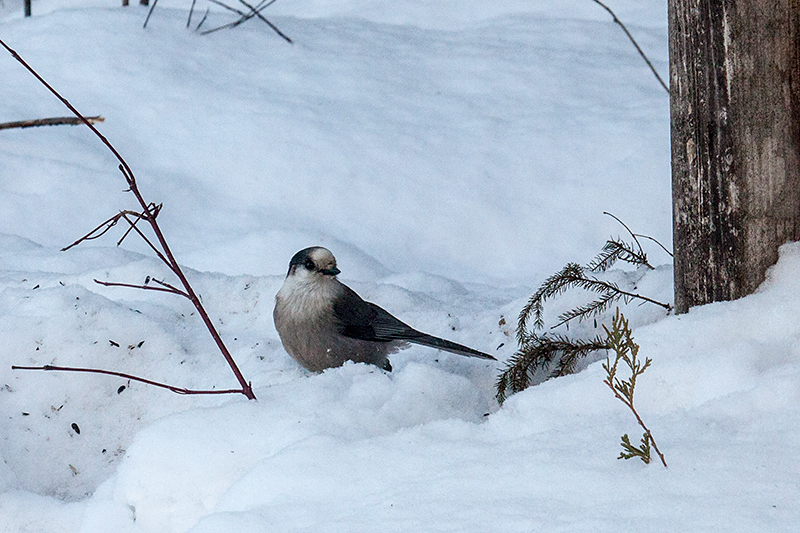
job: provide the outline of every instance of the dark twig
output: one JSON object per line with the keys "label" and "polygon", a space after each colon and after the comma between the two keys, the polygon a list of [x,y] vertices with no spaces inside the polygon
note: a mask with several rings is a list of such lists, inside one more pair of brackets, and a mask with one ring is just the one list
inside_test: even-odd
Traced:
{"label": "dark twig", "polygon": [[133,211],[122,211],[105,221],[99,225],[94,229],[73,243],[61,249],[61,251],[66,251],[84,241],[97,239],[102,236],[113,227],[117,224],[120,218],[124,217],[125,214],[135,215],[141,217],[140,213]]}
{"label": "dark twig", "polygon": [[157,208],[145,201],[139,190],[132,170],[124,159],[107,139],[74,107],[49,84],[26,62],[0,38],[0,44],[21,64],[87,126],[113,154],[120,163],[119,167],[128,184],[130,192],[134,195],[142,208],[142,217],[149,223],[163,254],[159,256],[175,274],[180,281],[187,296],[191,301],[242,388],[240,392],[250,399],[256,399],[251,386],[245,379],[216,329],[198,297],[189,283],[173,254],[156,220]]}
{"label": "dark twig", "polygon": [[152,281],[166,288],[174,291],[179,294],[186,296],[187,296],[185,293],[176,287],[162,280],[159,280],[155,278],[150,278],[150,281]]}
{"label": "dark twig", "polygon": [[[56,118],[37,119],[4,123],[0,123],[0,130],[18,128],[26,128],[42,126],[67,125],[80,125],[83,123],[78,117],[54,117]],[[87,121],[92,123],[103,122],[105,119],[101,116],[95,116],[93,117],[86,117]]]}
{"label": "dark twig", "polygon": [[239,15],[239,19],[230,23],[202,32],[201,34],[206,35],[224,29],[233,28],[254,17],[257,17],[267,24],[271,29],[290,44],[293,44],[293,41],[271,22],[262,15],[261,11],[273,4],[277,0],[272,0],[268,2],[263,1],[255,6],[243,0],[239,0],[242,4],[246,6],[250,11],[246,13],[240,10],[230,6],[218,0],[209,0],[211,2]]}
{"label": "dark twig", "polygon": [[[123,215],[123,218],[129,223],[129,227],[122,236],[117,242],[117,246],[120,246],[130,233],[132,231],[137,230],[136,225],[138,221],[142,219],[142,215],[138,212],[135,220],[131,221],[128,217]],[[150,244],[152,249],[154,247]]]}
{"label": "dark twig", "polygon": [[153,0],[153,3],[149,10],[145,21],[142,28],[146,28],[148,22],[156,6],[158,0]]}
{"label": "dark twig", "polygon": [[12,370],[30,370],[53,371],[63,371],[101,374],[114,376],[140,382],[169,390],[178,394],[187,395],[204,395],[223,394],[240,393],[244,394],[244,390],[236,389],[208,390],[199,390],[177,387],[147,379],[124,373],[99,369],[74,367],[65,367],[48,365],[38,367],[26,366],[11,366]]}
{"label": "dark twig", "polygon": [[626,34],[659,82],[666,92],[669,94],[669,89],[655,68],[626,27],[618,18],[614,12],[609,7],[599,0],[592,0],[605,9],[612,17],[614,22],[618,24]]}
{"label": "dark twig", "polygon": [[643,238],[648,239],[654,242],[664,250],[670,257],[674,257],[673,253],[657,240],[654,238],[646,235],[640,234],[636,234],[636,236]]}
{"label": "dark twig", "polygon": [[[136,211],[125,210],[112,217],[98,226],[93,230],[68,246],[61,249],[61,251],[66,251],[84,241],[97,239],[103,235],[118,223],[119,219],[124,219],[130,226],[123,236],[117,243],[118,247],[132,230],[136,232],[149,246],[159,259],[172,269],[168,261],[152,242],[135,224],[146,216]],[[162,205],[157,205],[151,204],[150,208],[152,216],[156,217]],[[132,221],[127,217],[135,215],[136,219]]]}
{"label": "dark twig", "polygon": [[207,10],[195,29],[195,31],[199,31],[202,26],[207,19],[210,11],[208,7]]}
{"label": "dark twig", "polygon": [[260,19],[265,23],[275,32],[286,41],[292,45],[293,41],[271,22],[267,19],[260,13],[260,9],[258,9],[250,4],[244,0],[238,0],[244,5],[251,9],[252,13]]}
{"label": "dark twig", "polygon": [[187,21],[186,28],[189,28],[191,23],[192,15],[195,7],[196,1],[197,0],[192,0],[192,4],[191,5],[190,10]]}
{"label": "dark twig", "polygon": [[633,233],[627,225],[623,221],[613,214],[609,212],[604,211],[603,214],[611,217],[616,220],[619,224],[623,226],[633,238],[636,243],[638,248],[641,255],[644,255],[644,253],[641,245],[637,238],[637,235]]}
{"label": "dark twig", "polygon": [[241,24],[242,21],[252,18],[253,14],[247,14],[240,10],[230,6],[218,0],[208,0],[211,2],[223,8],[235,13],[239,15],[243,18],[233,24],[237,24],[235,25]]}
{"label": "dark twig", "polygon": [[620,219],[611,213],[609,212],[603,212],[603,214],[607,215],[613,218],[626,229],[636,242],[636,243],[639,248],[640,252],[644,255],[641,245],[637,238],[638,237],[650,240],[657,244],[660,247],[671,257],[674,257],[673,253],[660,242],[656,239],[650,236],[642,234],[635,233]]}

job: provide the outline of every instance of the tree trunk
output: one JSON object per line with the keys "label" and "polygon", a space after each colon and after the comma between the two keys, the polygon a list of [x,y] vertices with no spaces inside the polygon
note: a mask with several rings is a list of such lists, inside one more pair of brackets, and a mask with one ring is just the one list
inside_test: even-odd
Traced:
{"label": "tree trunk", "polygon": [[675,252],[675,309],[680,314],[693,306],[738,298],[753,292],[764,279],[767,268],[777,261],[779,245],[800,238],[800,0],[669,0],[673,214],[673,237]]}
{"label": "tree trunk", "polygon": [[32,13],[31,12],[31,0],[25,0],[24,3],[24,16],[26,17],[30,17]]}

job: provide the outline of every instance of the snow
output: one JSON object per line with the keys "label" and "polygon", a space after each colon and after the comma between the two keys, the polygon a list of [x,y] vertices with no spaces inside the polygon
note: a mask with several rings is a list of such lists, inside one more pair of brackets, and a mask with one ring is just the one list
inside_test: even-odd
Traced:
{"label": "snow", "polygon": [[[10,370],[10,366],[46,364],[113,369],[188,388],[232,388],[237,384],[188,301],[168,295],[97,285],[94,279],[134,283],[166,275],[164,266],[133,236],[115,248],[121,229],[65,252],[58,251],[121,209],[136,207],[113,157],[85,127],[61,127],[0,131],[0,517],[0,531],[70,532],[385,531],[794,531],[797,520],[800,374],[800,246],[789,243],[758,293],[737,301],[703,306],[677,318],[652,305],[625,305],[641,354],[654,360],[637,387],[637,405],[670,466],[617,460],[621,434],[640,435],[631,413],[609,393],[600,364],[588,360],[578,374],[545,382],[496,404],[493,386],[501,365],[414,347],[392,356],[393,373],[353,363],[310,376],[283,352],[270,313],[291,255],[317,243],[334,251],[345,283],[415,327],[508,359],[514,352],[515,318],[536,286],[568,261],[589,262],[608,237],[626,233],[604,210],[670,246],[668,98],[617,25],[595,2],[371,0],[278,2],[264,13],[296,42],[290,46],[257,21],[203,37],[185,28],[190,1],[160,0],[146,29],[141,29],[148,8],[94,0],[37,0],[30,19],[22,18],[22,0],[1,1],[0,36],[85,114],[106,117],[99,128],[128,161],[147,200],[165,204],[158,219],[175,253],[257,396],[187,396],[105,375]],[[0,55],[0,122],[69,114],[9,54]],[[666,7],[661,0],[608,1],[663,75],[667,71]],[[645,241],[655,271],[616,269],[605,275],[661,302],[672,299],[670,258]],[[570,292],[546,307],[549,319],[586,297]],[[231,15],[213,8],[206,25],[229,23]],[[596,334],[592,324],[573,325],[572,334]],[[194,24],[208,6],[199,0]]]}

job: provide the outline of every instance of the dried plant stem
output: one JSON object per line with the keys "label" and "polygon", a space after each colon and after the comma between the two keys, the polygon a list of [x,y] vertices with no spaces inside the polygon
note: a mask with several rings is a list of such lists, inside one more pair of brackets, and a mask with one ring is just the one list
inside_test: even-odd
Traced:
{"label": "dried plant stem", "polygon": [[[0,130],[6,129],[38,127],[41,126],[68,125],[80,125],[84,123],[77,117],[56,117],[52,118],[19,121],[4,123],[0,123]],[[92,123],[103,122],[105,119],[101,116],[94,116],[92,117],[86,117],[86,121]]]}
{"label": "dried plant stem", "polygon": [[66,367],[48,365],[42,366],[12,366],[12,370],[62,371],[103,374],[120,377],[131,380],[166,389],[178,394],[189,395],[200,395],[241,393],[240,389],[224,389],[218,390],[214,389],[208,390],[199,390],[177,387],[125,373],[92,368]]}
{"label": "dried plant stem", "polygon": [[[249,399],[256,399],[251,386],[245,379],[232,357],[195,292],[192,288],[175,258],[156,220],[160,208],[145,201],[138,187],[132,170],[124,159],[107,139],[74,107],[14,51],[5,42],[0,39],[0,44],[92,131],[111,152],[120,163],[119,168],[128,183],[129,190],[135,197],[142,209],[141,213],[129,213],[147,221],[156,237],[160,250],[156,249],[155,245],[146,239],[149,245],[155,250],[159,257],[179,279],[186,296],[192,303],[242,388],[236,391],[243,394]],[[135,224],[126,219],[137,232],[139,231]],[[108,231],[106,227],[102,232]]]}

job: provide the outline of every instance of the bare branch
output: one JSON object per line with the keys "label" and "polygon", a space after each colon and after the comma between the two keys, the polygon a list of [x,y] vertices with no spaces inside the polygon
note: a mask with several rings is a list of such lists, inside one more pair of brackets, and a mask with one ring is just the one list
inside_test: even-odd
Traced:
{"label": "bare branch", "polygon": [[674,257],[673,253],[657,240],[654,238],[646,235],[640,234],[636,234],[636,236],[643,238],[648,239],[654,242],[664,250],[670,257]]}
{"label": "bare branch", "polygon": [[111,287],[123,287],[171,293],[179,295],[191,300],[188,294],[168,284],[159,282],[165,286],[161,287],[155,287],[147,285],[141,285],[113,282],[104,281],[93,279],[94,282],[101,285]]}
{"label": "bare branch", "polygon": [[203,390],[189,389],[181,387],[177,387],[132,375],[124,373],[99,369],[74,367],[65,367],[48,365],[38,367],[26,366],[11,366],[12,370],[26,370],[57,371],[91,373],[109,375],[119,377],[166,389],[178,394],[187,395],[203,395],[224,394],[239,393],[244,394],[244,391],[240,389]]}
{"label": "bare branch", "polygon": [[605,9],[612,17],[614,22],[618,24],[626,34],[657,79],[666,92],[669,94],[669,89],[650,61],[626,27],[617,17],[616,15],[609,7],[599,0],[592,0]]}
{"label": "bare branch", "polygon": [[192,0],[192,2],[189,13],[187,21],[186,28],[190,27],[192,15],[195,7],[196,1],[197,0]]}
{"label": "bare branch", "polygon": [[146,28],[148,22],[156,6],[158,0],[154,0],[152,5],[149,10],[145,21],[142,28]]}
{"label": "bare branch", "polygon": [[641,245],[637,238],[637,235],[633,233],[627,225],[623,221],[613,214],[609,212],[604,211],[603,214],[611,217],[616,220],[619,224],[623,226],[633,238],[637,245],[639,249],[640,254],[644,256],[644,253]]}
{"label": "bare branch", "polygon": [[261,11],[273,4],[276,0],[267,1],[263,0],[258,5],[254,6],[243,0],[238,0],[244,5],[249,8],[250,11],[246,13],[240,10],[230,6],[218,0],[208,0],[213,3],[222,7],[239,15],[239,19],[233,22],[202,32],[202,35],[206,35],[222,29],[233,28],[254,17],[257,17],[267,24],[269,27],[290,44],[293,44],[293,41],[271,22],[262,15]]}
{"label": "bare branch", "polygon": [[251,12],[269,26],[276,33],[290,44],[293,44],[292,40],[287,36],[283,33],[271,22],[262,15],[261,16],[260,10],[250,4],[244,0],[238,0],[244,5],[251,9]]}
{"label": "bare branch", "polygon": [[[79,125],[84,124],[78,117],[57,117],[51,118],[29,120],[4,123],[0,123],[0,130],[18,128],[26,128],[42,126],[67,125]],[[91,123],[104,122],[104,117],[100,116],[94,116],[92,117],[86,117],[86,120]]]}
{"label": "bare branch", "polygon": [[118,223],[119,219],[123,217],[127,214],[135,215],[141,217],[140,213],[133,211],[122,211],[100,224],[94,229],[73,243],[61,249],[61,251],[66,251],[84,241],[97,239],[102,236]]}

